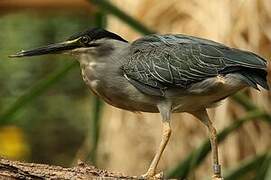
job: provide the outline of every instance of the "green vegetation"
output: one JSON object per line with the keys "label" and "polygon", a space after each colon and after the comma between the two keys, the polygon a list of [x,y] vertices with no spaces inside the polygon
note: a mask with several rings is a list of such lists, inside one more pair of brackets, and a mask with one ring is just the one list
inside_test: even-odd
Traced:
{"label": "green vegetation", "polygon": [[[29,160],[47,163],[65,165],[70,165],[76,153],[83,142],[88,131],[89,124],[92,114],[90,111],[86,111],[86,108],[91,109],[90,96],[80,76],[80,70],[77,62],[68,57],[62,56],[48,56],[31,58],[32,60],[27,59],[11,60],[7,56],[20,50],[18,47],[26,49],[62,40],[73,33],[86,28],[94,24],[96,20],[93,16],[79,15],[76,16],[67,14],[59,15],[49,15],[42,17],[37,17],[34,13],[28,13],[10,14],[0,18],[1,30],[0,37],[1,41],[0,46],[0,73],[1,83],[0,96],[0,123],[1,127],[15,125],[21,128],[26,134],[27,144],[30,152]],[[39,36],[32,36],[39,33]]]}

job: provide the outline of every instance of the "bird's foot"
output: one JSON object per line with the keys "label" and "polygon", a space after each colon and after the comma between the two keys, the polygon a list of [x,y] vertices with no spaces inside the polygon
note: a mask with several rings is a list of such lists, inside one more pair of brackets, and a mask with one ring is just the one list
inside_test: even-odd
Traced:
{"label": "bird's foot", "polygon": [[212,178],[212,180],[224,180],[224,178],[223,178],[219,175],[213,175]]}
{"label": "bird's foot", "polygon": [[148,171],[148,172],[142,175],[141,174],[140,180],[141,178],[144,179],[152,179],[150,180],[155,179],[163,179],[163,174],[164,176],[163,172],[161,172],[157,174],[156,175],[154,171]]}

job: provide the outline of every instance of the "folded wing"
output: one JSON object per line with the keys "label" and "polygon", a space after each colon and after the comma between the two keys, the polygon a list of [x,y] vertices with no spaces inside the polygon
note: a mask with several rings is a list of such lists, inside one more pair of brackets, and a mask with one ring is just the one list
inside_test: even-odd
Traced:
{"label": "folded wing", "polygon": [[266,61],[254,53],[227,47],[225,45],[208,40],[184,35],[150,35],[137,40],[131,44],[130,52],[125,64],[121,67],[125,76],[133,85],[146,94],[157,96],[163,96],[166,90],[173,87],[181,88],[184,90],[188,89],[193,84],[218,75],[224,75],[230,73],[239,73],[247,84],[255,88],[259,85],[267,89],[268,89],[266,78]]}

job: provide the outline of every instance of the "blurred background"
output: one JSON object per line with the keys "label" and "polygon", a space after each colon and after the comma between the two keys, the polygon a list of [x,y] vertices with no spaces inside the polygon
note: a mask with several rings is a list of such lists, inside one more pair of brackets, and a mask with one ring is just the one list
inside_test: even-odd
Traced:
{"label": "blurred background", "polygon": [[[120,35],[131,42],[141,36],[152,32],[167,33],[181,33],[203,37],[224,43],[230,46],[253,51],[270,60],[271,55],[271,0],[200,0],[169,0],[165,1],[153,0],[139,0],[135,1],[121,0],[57,0],[0,0],[0,7],[0,157],[31,162],[59,165],[67,167],[72,166],[80,159],[101,168],[130,175],[142,175],[148,167],[160,142],[161,125],[159,114],[136,114],[118,109],[101,102],[90,93],[84,84],[80,74],[79,64],[73,59],[63,55],[36,57],[10,60],[7,56],[21,50],[64,40],[72,34],[94,26],[104,27]],[[271,103],[270,92],[251,89],[246,89],[223,102],[219,107],[209,110],[210,116],[218,130],[220,143],[219,152],[225,179],[249,179],[271,180]],[[190,115],[184,114],[174,114],[172,122],[173,132],[172,136],[159,165],[159,170],[164,170],[167,177],[198,179],[204,179],[211,175],[211,161],[206,129],[200,122]]]}

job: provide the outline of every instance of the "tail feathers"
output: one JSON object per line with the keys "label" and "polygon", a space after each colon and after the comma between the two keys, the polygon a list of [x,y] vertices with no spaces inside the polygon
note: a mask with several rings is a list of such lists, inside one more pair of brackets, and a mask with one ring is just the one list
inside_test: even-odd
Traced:
{"label": "tail feathers", "polygon": [[244,81],[250,86],[258,90],[260,89],[256,86],[259,85],[265,89],[268,90],[270,89],[267,82],[267,72],[265,70],[259,69],[248,69],[239,73],[244,77]]}

